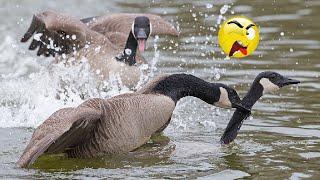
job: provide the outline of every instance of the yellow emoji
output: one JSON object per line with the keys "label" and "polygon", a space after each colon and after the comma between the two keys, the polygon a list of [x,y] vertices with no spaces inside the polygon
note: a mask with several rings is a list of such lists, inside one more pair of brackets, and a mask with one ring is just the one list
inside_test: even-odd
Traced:
{"label": "yellow emoji", "polygon": [[218,33],[218,39],[220,46],[225,53],[229,56],[240,58],[247,56],[253,53],[253,51],[257,48],[259,41],[259,28],[249,19],[245,17],[241,16],[237,16],[229,19],[222,24]]}

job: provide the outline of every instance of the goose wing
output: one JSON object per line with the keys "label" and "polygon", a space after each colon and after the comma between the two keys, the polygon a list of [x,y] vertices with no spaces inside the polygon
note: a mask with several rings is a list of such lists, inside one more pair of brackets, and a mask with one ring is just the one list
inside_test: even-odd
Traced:
{"label": "goose wing", "polygon": [[26,42],[32,37],[32,41],[29,47],[29,50],[37,50],[37,56],[43,55],[47,57],[51,56],[55,56],[57,54],[68,54],[81,48],[84,47],[87,42],[94,42],[103,39],[104,36],[98,33],[91,30],[82,22],[67,15],[57,13],[53,11],[45,11],[34,15],[31,23],[29,28],[26,33],[22,36],[21,42]]}
{"label": "goose wing", "polygon": [[97,104],[99,101],[99,99],[93,99],[84,103],[80,106],[76,108],[67,108],[61,109],[52,114],[48,119],[35,130],[29,143],[17,163],[18,166],[23,167],[27,166],[31,164],[41,155],[46,152],[59,152],[64,150],[65,148],[73,146],[89,139],[91,134],[90,133],[100,119],[101,114]]}
{"label": "goose wing", "polygon": [[167,35],[178,36],[179,32],[176,30],[174,26],[160,16],[152,14],[140,14],[118,13],[114,13],[116,14],[112,14],[101,16],[95,17],[82,19],[81,21],[85,23],[93,30],[98,32],[102,34],[106,34],[108,32],[121,32],[127,34],[130,32],[134,19],[138,16],[145,16],[149,18],[152,25],[152,31],[151,35]]}
{"label": "goose wing", "polygon": [[[108,152],[114,153],[127,152],[131,151],[142,145],[161,127],[166,123],[171,116],[176,104],[168,97],[160,95],[144,94],[124,94],[108,100],[96,99],[92,99],[85,102],[76,108],[67,108],[59,110],[52,115],[41,125],[36,129],[28,145],[17,163],[21,168],[31,164],[41,155],[46,152],[53,153],[71,151],[78,146],[89,145],[89,151],[83,152],[88,154],[81,154],[86,157],[91,157]],[[91,141],[95,144],[92,147]]]}

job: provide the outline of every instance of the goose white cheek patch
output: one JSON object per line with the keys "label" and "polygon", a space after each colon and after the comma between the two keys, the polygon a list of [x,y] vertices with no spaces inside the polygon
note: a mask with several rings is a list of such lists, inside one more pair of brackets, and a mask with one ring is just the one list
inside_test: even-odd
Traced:
{"label": "goose white cheek patch", "polygon": [[135,39],[136,39],[136,37],[134,33],[134,22],[133,22],[131,27],[131,31]]}
{"label": "goose white cheek patch", "polygon": [[218,88],[220,89],[220,94],[221,92],[220,96],[219,101],[215,103],[216,106],[224,108],[231,108],[232,105],[228,96],[228,93],[226,89],[222,87]]}
{"label": "goose white cheek patch", "polygon": [[259,82],[263,87],[263,92],[265,93],[274,92],[280,89],[278,86],[273,83],[268,79],[266,78],[262,78]]}

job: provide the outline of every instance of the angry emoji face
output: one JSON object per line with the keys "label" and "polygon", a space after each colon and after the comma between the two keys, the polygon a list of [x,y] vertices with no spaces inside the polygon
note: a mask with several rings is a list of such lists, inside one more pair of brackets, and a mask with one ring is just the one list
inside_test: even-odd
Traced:
{"label": "angry emoji face", "polygon": [[259,42],[259,29],[250,19],[240,16],[236,17],[234,17],[229,19],[222,24],[219,31],[218,35],[218,39],[220,46],[225,53],[229,55],[227,56],[241,58],[249,55],[254,52],[254,51],[257,47]]}

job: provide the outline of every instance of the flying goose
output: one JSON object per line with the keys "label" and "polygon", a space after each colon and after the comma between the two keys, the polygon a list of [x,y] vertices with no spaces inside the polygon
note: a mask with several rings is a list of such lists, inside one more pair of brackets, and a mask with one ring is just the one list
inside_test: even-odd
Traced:
{"label": "flying goose", "polygon": [[108,79],[110,74],[114,73],[119,74],[123,84],[132,87],[139,81],[141,73],[137,65],[143,64],[143,58],[137,52],[137,47],[140,51],[144,50],[146,41],[150,35],[167,34],[176,36],[179,34],[172,25],[157,15],[147,14],[117,14],[99,17],[90,19],[81,21],[70,16],[52,11],[46,11],[41,13],[35,14],[29,28],[22,38],[20,42],[26,42],[34,36],[28,50],[37,50],[37,56],[43,55],[47,57],[59,55],[57,61],[71,56],[76,59],[87,58],[93,72],[99,72],[98,77],[102,80]]}
{"label": "flying goose", "polygon": [[85,158],[99,157],[105,155],[126,153],[132,151],[146,143],[154,133],[162,131],[169,123],[173,112],[178,101],[182,98],[188,96],[193,96],[201,99],[209,104],[226,108],[237,108],[246,111],[241,105],[239,96],[235,90],[221,83],[210,83],[203,80],[192,75],[184,74],[175,74],[171,75],[163,75],[156,78],[148,83],[141,89],[135,93],[122,94],[108,99],[93,98],[86,101],[74,108],[64,108],[59,110],[54,113],[35,130],[29,143],[17,163],[21,167],[25,167],[33,163],[38,157],[44,153],[66,153],[68,157]]}
{"label": "flying goose", "polygon": [[[261,73],[257,76],[252,84],[250,89],[245,96],[242,101],[242,105],[251,110],[251,109],[256,102],[262,97],[264,93],[268,93],[277,91],[281,88],[288,85],[301,83],[300,82],[300,81],[293,79],[288,78],[283,76],[278,73],[270,71],[266,71]],[[222,144],[228,144],[233,141],[236,137],[239,131],[244,120],[250,116],[251,111],[242,111],[236,110],[233,115],[226,128],[223,135],[220,140]]]}

